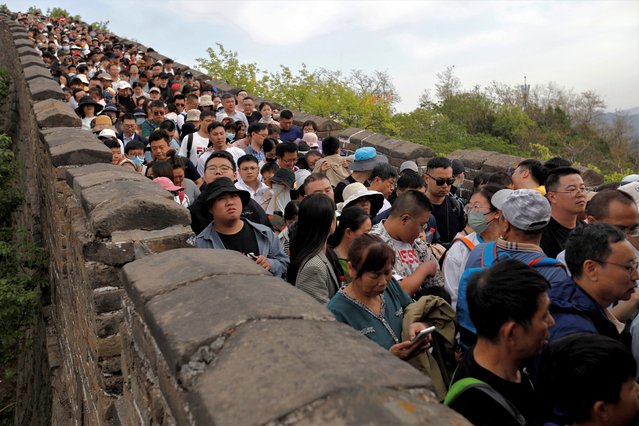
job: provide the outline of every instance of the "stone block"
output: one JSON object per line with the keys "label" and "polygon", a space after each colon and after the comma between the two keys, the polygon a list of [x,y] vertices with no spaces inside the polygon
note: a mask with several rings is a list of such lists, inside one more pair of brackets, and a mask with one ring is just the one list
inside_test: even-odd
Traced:
{"label": "stone block", "polygon": [[115,335],[104,338],[98,339],[98,346],[97,348],[98,352],[98,356],[103,357],[110,357],[119,356],[121,352],[121,340],[119,335]]}
{"label": "stone block", "polygon": [[600,173],[599,173],[592,169],[582,166],[575,167],[580,170],[583,181],[586,186],[593,188],[603,184],[604,182],[604,176]]}
{"label": "stone block", "polygon": [[328,310],[306,294],[280,279],[270,276],[221,275],[211,277],[179,287],[168,293],[158,295],[148,302],[141,313],[166,359],[169,366],[177,367],[186,363],[199,348],[207,346],[226,333],[231,333],[237,325],[254,320],[293,318],[334,321],[334,317]]}
{"label": "stone block", "polygon": [[[167,191],[147,179],[145,183],[133,178],[130,180],[111,180],[98,184],[84,187],[78,195],[84,210],[87,215],[93,211],[97,206],[113,200],[119,200],[120,203],[125,204],[131,201],[135,201],[139,198],[157,198],[159,200],[168,200],[173,201],[172,195]],[[88,175],[74,179],[74,189],[76,186],[76,181],[83,179],[88,179]],[[129,227],[118,229],[139,229],[136,227]],[[161,229],[166,226],[162,226],[149,229]]]}
{"label": "stone block", "polygon": [[446,156],[451,159],[457,159],[461,160],[464,164],[466,168],[480,170],[485,162],[490,156],[494,154],[493,152],[482,150],[457,150]]}
{"label": "stone block", "polygon": [[[26,32],[22,31],[14,31],[12,34],[13,39],[16,40],[25,40],[30,41],[30,40]],[[32,44],[31,44],[32,46],[34,45]]]}
{"label": "stone block", "polygon": [[[81,120],[68,104],[60,100],[54,99],[47,99],[33,104],[34,111],[39,127],[44,128],[67,128],[72,129],[77,127],[80,131],[81,124]],[[68,131],[60,134],[58,145],[63,143],[69,135]],[[84,134],[92,136],[89,131],[83,131]],[[39,69],[36,65],[29,68],[32,69]],[[34,77],[35,80],[43,77]],[[93,141],[99,142],[96,137]]]}
{"label": "stone block", "polygon": [[384,145],[386,141],[390,139],[389,137],[378,133],[372,133],[362,139],[361,144],[363,146],[370,146],[375,147],[377,152],[383,154],[388,155],[388,149],[385,149]]}
{"label": "stone block", "polygon": [[36,77],[27,82],[27,84],[33,101],[40,101],[48,99],[56,99],[62,101],[63,97],[63,94],[59,84],[57,84],[52,78]]}
{"label": "stone block", "polygon": [[23,69],[26,81],[28,81],[36,77],[51,78],[51,74],[47,68],[36,65],[34,65]]}
{"label": "stone block", "polygon": [[33,42],[31,42],[28,38],[26,39],[21,39],[23,38],[17,39],[14,38],[14,43],[16,48],[26,47],[30,47],[32,48],[34,47]]}
{"label": "stone block", "polygon": [[[124,168],[110,164],[100,163],[85,165],[83,166],[65,169],[65,178],[69,187],[74,188],[74,180],[79,177],[102,172],[120,173]],[[41,131],[42,138],[53,134],[59,133],[62,129],[46,129]],[[91,133],[81,129],[68,129],[70,132],[86,135]],[[60,140],[63,140],[64,133],[61,133],[61,137]],[[94,136],[90,135],[91,140],[93,140]],[[53,138],[52,141],[59,139],[57,138]]]}
{"label": "stone block", "polygon": [[365,141],[370,137],[376,134],[377,133],[367,130],[362,130],[362,131],[352,134],[349,139],[350,143],[356,144],[360,146],[365,146]]}
{"label": "stone block", "polygon": [[[167,293],[192,281],[197,281],[209,276],[229,276],[238,274],[242,276],[254,276],[256,280],[272,276],[270,273],[238,252],[227,250],[201,249],[192,248],[173,250],[153,255],[125,265],[122,269],[122,280],[130,297],[138,309],[142,308],[144,304],[159,294]],[[189,265],[188,269],[182,266]]]}
{"label": "stone block", "polygon": [[[349,390],[367,388],[431,388],[431,381],[408,364],[400,360],[378,345],[362,336],[350,327],[340,323],[296,320],[280,320],[247,323],[239,327],[226,341],[214,363],[207,366],[188,395],[191,409],[196,424],[264,424],[282,417],[297,409],[342,390],[347,386]],[[273,398],[273,394],[284,397]],[[251,365],[250,372],[245,369]]]}
{"label": "stone block", "polygon": [[102,338],[117,334],[119,331],[120,326],[123,320],[123,314],[121,310],[106,313],[102,313],[96,316],[96,333],[99,338]]}
{"label": "stone block", "polygon": [[374,386],[354,389],[343,389],[315,402],[310,406],[303,407],[274,422],[278,424],[344,424],[361,425],[365,424],[396,425],[418,424],[426,426],[455,425],[471,425],[461,415],[439,403],[430,392],[422,389],[391,389]]}
{"label": "stone block", "polygon": [[102,144],[90,142],[85,142],[81,143],[68,143],[51,147],[47,146],[52,162],[55,167],[74,165],[81,165],[97,163],[110,163],[112,156],[111,150]]}
{"label": "stone block", "polygon": [[30,56],[41,57],[41,56],[37,49],[36,49],[32,46],[24,46],[16,49],[17,55],[20,57],[26,56]]}
{"label": "stone block", "polygon": [[152,253],[158,253],[179,248],[191,247],[187,242],[188,239],[194,237],[194,233],[189,226],[176,225],[164,229],[148,231],[139,230],[115,231],[110,235],[113,242],[128,241],[140,242]]}
{"label": "stone block", "polygon": [[481,168],[482,172],[486,172],[491,173],[499,171],[508,172],[509,169],[524,160],[524,158],[517,156],[492,152],[490,156],[486,160]]}
{"label": "stone block", "polygon": [[89,241],[83,245],[83,254],[86,260],[96,262],[100,262],[111,266],[124,264],[132,261],[135,259],[135,255],[132,242],[121,242],[117,243],[96,241]]}
{"label": "stone block", "polygon": [[18,58],[23,67],[34,66],[45,66],[45,65],[41,57],[29,56],[23,56]]}
{"label": "stone block", "polygon": [[73,181],[73,189],[76,194],[79,195],[86,189],[111,182],[119,181],[124,182],[133,182],[148,183],[149,179],[138,173],[129,167],[114,166],[115,170],[111,169],[106,171],[97,172],[76,177]]}
{"label": "stone block", "polygon": [[84,264],[84,268],[86,272],[88,280],[92,288],[122,286],[118,275],[119,271],[116,267],[99,262],[93,261],[86,261]]}
{"label": "stone block", "polygon": [[[151,191],[145,193],[128,189],[123,189],[122,193],[115,192],[111,194],[114,198],[103,197],[105,201],[91,211],[89,217],[92,228],[95,234],[100,237],[110,236],[113,231],[132,229],[152,230],[161,229],[176,225],[190,225],[191,219],[189,210],[179,205],[172,198],[166,198]],[[82,193],[84,194],[102,186],[90,188]],[[113,182],[107,185],[120,184],[125,182]],[[157,188],[171,196],[169,192],[158,187]],[[133,186],[134,182],[128,182]]]}
{"label": "stone block", "polygon": [[434,150],[424,145],[414,143],[406,141],[402,141],[402,144],[397,144],[394,146],[392,156],[395,158],[400,158],[404,160],[413,160],[419,157],[431,158],[437,156]]}
{"label": "stone block", "polygon": [[97,315],[100,314],[122,310],[122,296],[123,290],[116,287],[101,287],[93,290],[93,298]]}

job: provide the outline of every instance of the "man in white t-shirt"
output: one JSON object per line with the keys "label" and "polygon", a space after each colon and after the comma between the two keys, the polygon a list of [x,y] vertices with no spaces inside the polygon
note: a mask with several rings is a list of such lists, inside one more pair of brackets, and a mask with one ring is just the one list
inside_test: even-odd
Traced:
{"label": "man in white t-shirt", "polygon": [[208,126],[215,121],[215,113],[211,111],[203,111],[200,115],[199,127],[197,132],[185,136],[182,140],[178,154],[189,159],[194,164],[198,164],[198,158],[205,152],[209,145],[209,137]]}
{"label": "man in white t-shirt", "polygon": [[[395,252],[395,261],[393,274],[398,276],[402,289],[411,297],[419,291],[426,280],[435,276],[438,271],[438,263],[429,253],[427,245],[419,237],[429,219],[432,209],[431,203],[423,193],[413,190],[409,190],[399,196],[393,206],[390,217],[374,226],[370,233],[379,235],[384,241],[392,247]],[[433,285],[441,285],[438,283],[429,283]]]}
{"label": "man in white t-shirt", "polygon": [[208,125],[209,140],[211,143],[211,148],[208,149],[198,158],[197,169],[202,171],[203,175],[206,161],[210,156],[212,152],[225,151],[231,154],[236,165],[237,166],[238,159],[246,154],[242,149],[230,146],[227,143],[226,132],[223,124],[216,121]]}

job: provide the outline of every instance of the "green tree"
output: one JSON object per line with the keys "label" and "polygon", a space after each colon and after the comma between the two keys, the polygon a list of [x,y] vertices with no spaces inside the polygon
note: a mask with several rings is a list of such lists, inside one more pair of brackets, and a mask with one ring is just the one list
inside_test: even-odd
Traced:
{"label": "green tree", "polygon": [[470,134],[485,133],[490,133],[495,119],[495,105],[486,97],[477,91],[454,94],[450,95],[440,103],[438,110],[453,122],[462,125]]}
{"label": "green tree", "polygon": [[0,13],[4,13],[7,14],[12,13],[6,4],[7,3],[2,3],[4,4],[0,4]]}
{"label": "green tree", "polygon": [[503,104],[498,107],[492,127],[492,134],[503,138],[509,142],[524,147],[527,145],[529,135],[532,127],[535,126],[535,122],[517,105],[507,104]]}
{"label": "green tree", "polygon": [[111,21],[108,20],[104,21],[97,21],[90,24],[90,27],[94,30],[98,32],[104,33],[108,33],[109,31],[108,26],[110,22]]}
{"label": "green tree", "polygon": [[31,6],[27,9],[27,13],[33,15],[42,15],[42,13],[41,9],[35,6]]}

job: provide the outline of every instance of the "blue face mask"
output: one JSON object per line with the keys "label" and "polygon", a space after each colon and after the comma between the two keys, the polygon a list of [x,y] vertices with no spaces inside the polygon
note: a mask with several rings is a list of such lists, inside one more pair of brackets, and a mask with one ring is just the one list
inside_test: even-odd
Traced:
{"label": "blue face mask", "polygon": [[227,140],[229,141],[231,141],[235,138],[235,134],[227,133]]}
{"label": "blue face mask", "polygon": [[137,124],[140,125],[144,123],[145,122],[145,118],[137,118],[136,121]]}
{"label": "blue face mask", "polygon": [[265,121],[269,121],[272,120],[272,116],[265,116],[267,117],[263,117],[263,118]]}
{"label": "blue face mask", "polygon": [[130,158],[130,160],[134,163],[136,167],[140,167],[143,164],[144,160],[144,156],[135,156]]}

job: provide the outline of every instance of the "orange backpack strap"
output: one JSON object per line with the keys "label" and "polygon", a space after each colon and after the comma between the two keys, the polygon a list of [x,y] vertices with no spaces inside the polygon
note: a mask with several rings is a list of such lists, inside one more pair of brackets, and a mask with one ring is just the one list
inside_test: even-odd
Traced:
{"label": "orange backpack strap", "polygon": [[457,238],[456,238],[452,241],[460,241],[471,251],[473,250],[475,246],[469,239],[464,236],[462,236]]}

